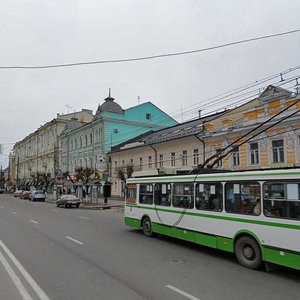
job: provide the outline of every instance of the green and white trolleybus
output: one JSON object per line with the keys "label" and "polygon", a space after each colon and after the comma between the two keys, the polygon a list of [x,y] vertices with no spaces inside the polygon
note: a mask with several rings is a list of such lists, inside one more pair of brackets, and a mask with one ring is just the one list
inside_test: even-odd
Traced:
{"label": "green and white trolleybus", "polygon": [[235,172],[149,177],[139,177],[127,179],[127,186],[125,210],[125,224],[137,228],[142,228],[145,235],[150,236],[156,233],[173,237],[234,253],[241,264],[248,268],[255,269],[260,268],[263,262],[267,262],[289,267],[300,270],[300,169],[272,170]]}

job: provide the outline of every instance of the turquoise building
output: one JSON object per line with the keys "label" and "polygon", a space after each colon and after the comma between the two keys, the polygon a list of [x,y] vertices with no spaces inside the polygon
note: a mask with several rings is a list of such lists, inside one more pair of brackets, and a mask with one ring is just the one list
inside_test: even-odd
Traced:
{"label": "turquoise building", "polygon": [[91,122],[85,123],[75,118],[70,121],[66,126],[60,137],[61,157],[60,159],[61,171],[73,174],[76,168],[81,167],[85,168],[87,167],[97,171],[103,172],[107,169],[109,161],[107,154],[113,146],[117,145],[144,133],[158,130],[178,124],[175,120],[152,103],[146,102],[130,108],[124,109],[111,97],[110,94],[98,108]]}

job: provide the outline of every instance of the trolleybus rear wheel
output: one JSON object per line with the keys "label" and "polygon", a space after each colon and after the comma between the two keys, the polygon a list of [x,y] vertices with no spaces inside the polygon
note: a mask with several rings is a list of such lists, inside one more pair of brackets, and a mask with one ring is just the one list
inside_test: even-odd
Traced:
{"label": "trolleybus rear wheel", "polygon": [[260,248],[256,241],[252,238],[248,236],[243,236],[236,241],[235,246],[235,254],[240,264],[245,267],[251,269],[258,269],[261,267],[262,263],[262,257]]}

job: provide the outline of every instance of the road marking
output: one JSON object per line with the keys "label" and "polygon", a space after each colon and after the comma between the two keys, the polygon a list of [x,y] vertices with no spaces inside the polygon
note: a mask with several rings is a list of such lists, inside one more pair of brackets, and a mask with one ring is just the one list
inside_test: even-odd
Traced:
{"label": "road marking", "polygon": [[18,214],[14,211],[13,211],[10,213],[16,214]]}
{"label": "road marking", "polygon": [[80,218],[86,220],[90,220],[90,218],[85,217],[81,216],[77,216]]}
{"label": "road marking", "polygon": [[194,300],[200,300],[200,299],[191,295],[186,292],[175,287],[171,285],[166,285],[166,287],[184,296],[189,299]]}
{"label": "road marking", "polygon": [[0,254],[0,260],[2,264],[6,270],[12,281],[15,286],[24,300],[32,300],[32,298],[22,283],[20,279],[13,270],[6,259],[2,253],[1,251]]}
{"label": "road marking", "polygon": [[42,300],[50,300],[49,298],[39,285],[36,282],[17,259],[10,251],[0,239],[0,245],[10,259],[29,284],[39,297]]}
{"label": "road marking", "polygon": [[66,237],[66,238],[72,241],[81,245],[85,244],[71,237],[67,236]]}
{"label": "road marking", "polygon": [[58,211],[54,209],[50,209],[52,210],[51,211],[56,212]]}
{"label": "road marking", "polygon": [[34,220],[31,220],[29,221],[35,224],[39,224],[40,223]]}

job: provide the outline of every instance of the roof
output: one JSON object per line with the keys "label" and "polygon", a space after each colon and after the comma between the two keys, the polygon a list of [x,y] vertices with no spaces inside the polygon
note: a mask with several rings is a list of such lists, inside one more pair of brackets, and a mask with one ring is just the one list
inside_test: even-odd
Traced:
{"label": "roof", "polygon": [[289,98],[292,94],[292,92],[290,91],[277,86],[269,85],[259,96],[258,98],[263,101],[268,101],[276,99]]}
{"label": "roof", "polygon": [[110,90],[109,92],[109,96],[103,100],[105,100],[105,102],[101,105],[99,105],[97,111],[96,110],[96,115],[102,112],[111,112],[121,114],[125,113],[124,112],[122,108],[118,103],[114,102],[114,97],[113,99],[110,95]]}
{"label": "roof", "polygon": [[[118,151],[136,147],[136,146],[147,145],[163,142],[180,138],[190,136],[197,135],[203,131],[203,123],[212,119],[221,114],[219,113],[211,115],[202,118],[175,125],[167,128],[156,131],[149,132],[145,133],[125,142],[118,145],[112,148],[111,152],[118,152]],[[128,146],[131,144],[131,147]]]}

